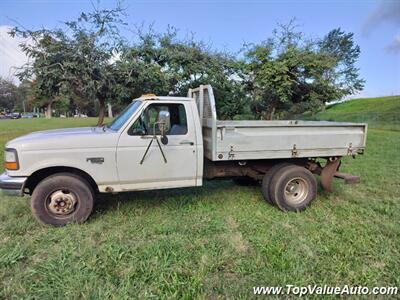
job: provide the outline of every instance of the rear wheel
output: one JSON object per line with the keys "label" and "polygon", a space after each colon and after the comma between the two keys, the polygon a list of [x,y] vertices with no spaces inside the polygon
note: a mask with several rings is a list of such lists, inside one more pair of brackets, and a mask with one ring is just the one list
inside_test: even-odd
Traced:
{"label": "rear wheel", "polygon": [[270,194],[275,204],[283,211],[300,211],[305,209],[310,203],[310,202],[316,198],[317,190],[317,181],[311,172],[303,167],[293,165],[289,165],[280,169],[274,174],[270,184]]}
{"label": "rear wheel", "polygon": [[271,167],[265,174],[263,178],[262,185],[262,192],[264,199],[268,202],[273,205],[275,204],[271,195],[270,194],[270,186],[272,178],[277,171],[286,166],[291,165],[288,163],[280,163]]}
{"label": "rear wheel", "polygon": [[89,217],[93,209],[94,197],[92,189],[85,179],[73,174],[67,173],[58,173],[50,176],[41,181],[34,190],[31,200],[31,209],[34,216],[40,223],[49,225],[62,226],[73,222],[82,223]]}

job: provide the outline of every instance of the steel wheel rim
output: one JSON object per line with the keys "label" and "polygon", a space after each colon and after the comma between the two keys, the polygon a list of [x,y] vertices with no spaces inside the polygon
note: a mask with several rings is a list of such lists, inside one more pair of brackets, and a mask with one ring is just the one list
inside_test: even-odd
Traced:
{"label": "steel wheel rim", "polygon": [[65,189],[59,189],[50,193],[46,200],[45,206],[47,211],[51,214],[58,218],[63,218],[67,217],[73,213],[76,209],[78,201],[77,197],[74,193],[69,190]]}
{"label": "steel wheel rim", "polygon": [[286,201],[291,204],[293,205],[297,205],[302,203],[307,197],[308,196],[309,186],[308,182],[304,179],[300,177],[296,177],[296,178],[291,179],[285,186],[284,192]]}

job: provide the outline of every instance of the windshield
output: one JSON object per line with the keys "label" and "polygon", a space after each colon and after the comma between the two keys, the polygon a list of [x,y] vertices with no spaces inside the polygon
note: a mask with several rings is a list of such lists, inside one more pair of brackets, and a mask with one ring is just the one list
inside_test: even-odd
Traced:
{"label": "windshield", "polygon": [[106,126],[113,131],[117,131],[121,128],[137,109],[141,104],[141,101],[137,100],[135,100],[121,112],[121,114],[117,117],[108,125]]}

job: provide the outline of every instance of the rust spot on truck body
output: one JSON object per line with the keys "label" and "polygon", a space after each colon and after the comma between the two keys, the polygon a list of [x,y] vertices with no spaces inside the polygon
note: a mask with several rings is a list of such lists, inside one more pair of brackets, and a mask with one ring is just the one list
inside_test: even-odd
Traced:
{"label": "rust spot on truck body", "polygon": [[105,190],[107,193],[111,193],[115,190],[111,187],[106,187]]}

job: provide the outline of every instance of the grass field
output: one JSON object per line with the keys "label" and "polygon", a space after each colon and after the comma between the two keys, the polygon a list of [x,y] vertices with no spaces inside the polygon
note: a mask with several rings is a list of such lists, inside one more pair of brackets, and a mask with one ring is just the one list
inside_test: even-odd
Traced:
{"label": "grass field", "polygon": [[[239,187],[227,180],[206,182],[204,187],[172,190],[129,193],[116,196],[102,196],[97,203],[93,216],[84,225],[71,225],[61,228],[43,227],[36,223],[30,212],[29,197],[15,198],[2,196],[0,202],[0,298],[26,298],[45,299],[66,298],[117,299],[140,298],[173,298],[177,299],[206,298],[253,298],[253,285],[282,286],[289,284],[301,286],[311,284],[326,285],[400,286],[400,168],[399,161],[400,133],[399,129],[400,97],[393,99],[357,100],[330,108],[316,117],[350,121],[369,121],[374,126],[369,130],[366,154],[355,159],[345,158],[341,170],[362,176],[362,182],[357,185],[347,185],[335,180],[335,191],[330,194],[322,192],[307,210],[301,213],[284,213],[265,203],[258,186]],[[90,125],[96,122],[92,119],[19,120],[0,121],[0,146],[12,138],[31,131],[49,128]],[[386,121],[386,113],[394,118]]]}
{"label": "grass field", "polygon": [[376,128],[400,131],[400,118],[399,114],[400,110],[400,96],[393,96],[389,97],[372,98],[362,99],[356,99],[342,103],[333,105],[321,113],[317,114],[316,119],[358,122],[368,122],[369,128]]}

